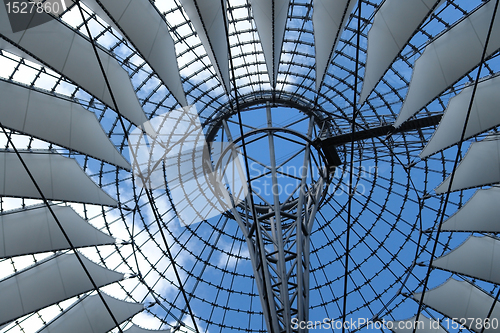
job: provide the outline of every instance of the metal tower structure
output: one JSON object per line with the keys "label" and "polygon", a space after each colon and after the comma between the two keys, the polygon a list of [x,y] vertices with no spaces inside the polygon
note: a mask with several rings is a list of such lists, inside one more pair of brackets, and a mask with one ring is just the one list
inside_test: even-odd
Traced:
{"label": "metal tower structure", "polygon": [[[290,324],[292,318],[297,318],[302,321],[307,321],[309,304],[309,239],[316,213],[330,180],[330,175],[323,156],[312,150],[316,149],[312,144],[313,134],[317,129],[318,123],[313,114],[306,116],[303,133],[291,128],[295,121],[277,126],[273,122],[271,107],[269,101],[265,107],[266,122],[263,128],[252,128],[242,136],[235,138],[235,142],[243,144],[249,142],[268,152],[268,156],[260,156],[245,155],[247,165],[250,160],[263,168],[254,175],[248,168],[249,194],[242,206],[231,210],[232,217],[237,221],[246,241],[267,326],[269,332],[292,332]],[[288,151],[291,156],[284,157],[284,151],[278,152],[275,140],[284,140],[288,141]],[[232,135],[226,121],[222,123],[227,137],[231,140]],[[297,165],[290,161],[303,160]],[[265,187],[257,183],[264,181]],[[269,163],[263,163],[262,158]]]}
{"label": "metal tower structure", "polygon": [[[273,121],[271,104],[268,100],[262,107],[265,112],[265,122],[260,128],[247,124],[248,129],[242,136],[234,137],[227,120],[223,119],[218,126],[209,130],[208,139],[218,135],[232,142],[242,151],[251,150],[251,146],[258,146],[260,150],[268,152],[270,156],[262,156],[262,152],[245,155],[245,160],[238,161],[240,170],[244,168],[243,164],[251,162],[257,164],[260,168],[242,174],[250,187],[244,202],[229,211],[229,216],[238,223],[247,245],[268,331],[273,332],[305,332],[307,329],[292,329],[292,318],[298,322],[309,322],[309,298],[310,236],[317,212],[327,195],[328,188],[335,172],[342,162],[336,150],[351,140],[357,141],[389,135],[396,131],[401,132],[423,129],[437,124],[442,116],[433,116],[409,122],[397,130],[393,126],[388,125],[348,135],[333,136],[331,126],[321,113],[295,110],[296,115],[303,114],[300,118],[294,117],[294,108],[286,108],[287,118],[277,126]],[[288,142],[284,151],[279,152],[275,145],[275,138]],[[300,129],[291,129],[298,123],[303,123]],[[244,142],[248,142],[248,149],[243,149]],[[279,107],[275,103],[274,110]],[[304,104],[300,109],[305,110]]]}

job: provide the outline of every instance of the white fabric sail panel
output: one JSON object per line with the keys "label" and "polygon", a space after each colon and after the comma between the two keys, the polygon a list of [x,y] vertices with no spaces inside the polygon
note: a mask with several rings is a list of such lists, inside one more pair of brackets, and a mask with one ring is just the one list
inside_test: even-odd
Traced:
{"label": "white fabric sail panel", "polygon": [[[450,318],[486,318],[492,305],[495,300],[490,296],[468,282],[460,281],[451,278],[437,288],[426,291],[424,298],[423,303],[439,312],[444,314]],[[492,313],[490,318],[496,318],[500,320],[500,302],[497,302]],[[416,292],[413,296],[415,300],[420,301],[422,294]],[[490,329],[485,329],[484,332],[495,332],[496,330],[490,327]],[[480,332],[480,330],[476,330],[474,326],[473,331]]]}
{"label": "white fabric sail panel", "polygon": [[415,31],[425,20],[435,7],[436,9],[442,0],[386,0],[377,11],[374,17],[372,26],[368,34],[367,57],[362,90],[360,97],[360,103],[363,103],[387,70],[393,61],[401,51],[413,35]]}
{"label": "white fabric sail panel", "polygon": [[490,187],[492,188],[478,190],[466,204],[453,215],[444,222],[441,228],[442,231],[484,232],[500,233],[500,222],[497,220],[500,215],[500,188],[496,187]]}
{"label": "white fabric sail panel", "polygon": [[[2,51],[6,51],[15,55],[26,59],[38,65],[43,66],[41,62],[34,58],[30,55],[24,52],[7,41],[1,38],[0,39],[0,48]],[[2,25],[0,20],[0,26]]]}
{"label": "white fabric sail panel", "polygon": [[440,326],[439,321],[431,319],[421,314],[418,319],[418,324],[415,316],[407,320],[395,321],[391,321],[393,327],[391,330],[396,333],[413,333],[414,326],[409,325],[416,325],[415,333],[448,333],[444,328]]}
{"label": "white fabric sail panel", "polygon": [[[109,313],[98,295],[91,295],[80,301],[68,309],[38,332],[39,333],[104,333],[116,327]],[[103,297],[118,323],[121,323],[144,309],[142,304],[126,302],[111,297],[101,292]]]}
{"label": "white fabric sail panel", "polygon": [[[117,201],[111,197],[100,188],[87,176],[74,159],[64,157],[58,154],[46,153],[30,153],[22,152],[21,156],[37,183],[45,197],[49,200],[57,200],[111,206],[117,207]],[[7,196],[41,199],[40,195],[22,164],[16,154],[12,153],[4,152],[0,154],[0,195]]]}
{"label": "white fabric sail panel", "polygon": [[[46,206],[42,206],[25,210],[5,213],[0,216],[0,258],[53,251],[65,249],[69,249],[70,246],[49,210]],[[115,239],[95,228],[78,215],[71,207],[51,205],[51,207],[61,225],[75,248],[111,244],[115,244]]]}
{"label": "white fabric sail panel", "polygon": [[187,102],[183,88],[178,67],[174,43],[167,26],[164,20],[154,8],[149,1],[141,0],[128,0],[124,1],[108,0],[98,0],[130,41],[150,65],[173,95],[182,106],[187,106]]}
{"label": "white fabric sail panel", "polygon": [[181,0],[181,3],[189,18],[194,26],[203,45],[215,69],[220,80],[225,85],[226,91],[231,92],[229,72],[229,63],[225,24],[224,20],[226,19],[224,14],[226,11],[225,0],[223,9],[220,0]]}
{"label": "white fabric sail panel", "polygon": [[316,75],[316,90],[319,91],[324,77],[337,44],[357,0],[315,0],[313,3],[314,8],[312,17],[315,43]]}
{"label": "white fabric sail panel", "polygon": [[[453,191],[486,185],[500,182],[500,141],[491,136],[487,136],[483,141],[473,143],[464,157],[456,169],[455,175],[451,189]],[[441,194],[447,192],[449,186],[450,176],[435,189],[436,194]]]}
{"label": "white fabric sail panel", "polygon": [[130,165],[109,140],[94,114],[84,109],[81,105],[38,91],[6,81],[0,80],[0,98],[3,102],[0,106],[0,121],[7,127],[82,153],[117,166],[130,170]]}
{"label": "white fabric sail panel", "polygon": [[164,330],[150,330],[142,328],[136,325],[132,325],[129,329],[125,330],[124,333],[170,333],[171,331],[170,329]]}
{"label": "white fabric sail panel", "polygon": [[[56,20],[52,20],[48,22],[21,32],[13,33],[9,25],[5,6],[0,6],[0,34],[9,41],[19,46],[22,55],[24,51],[32,54],[43,63],[62,74],[112,108],[115,108],[97,60],[91,42]],[[148,120],[140,105],[131,82],[127,73],[112,56],[98,48],[98,53],[111,86],[120,113],[133,123],[139,126]],[[9,49],[9,52],[16,54],[16,49]]]}
{"label": "white fabric sail panel", "polygon": [[[64,254],[40,262],[5,279],[0,282],[0,324],[10,321],[32,312],[88,291],[93,290],[93,286],[75,254]],[[100,287],[122,280],[125,275],[104,268],[80,255],[85,266],[91,275],[96,285]]]}
{"label": "white fabric sail panel", "polygon": [[[451,99],[447,108],[442,118],[438,128],[426,146],[420,154],[420,158],[425,158],[450,146],[459,142],[460,140],[468,109],[472,95],[473,85],[470,85],[462,90],[462,92]],[[472,107],[465,134],[465,140],[500,124],[500,113],[496,111],[499,104],[500,106],[500,94],[498,94],[498,88],[500,85],[500,76],[495,77],[478,83]]]}
{"label": "white fabric sail panel", "polygon": [[267,0],[251,0],[250,2],[254,19],[261,42],[268,72],[272,88],[276,85],[276,82],[281,54],[289,5],[290,0],[275,0],[271,1]]}
{"label": "white fabric sail panel", "polygon": [[[423,54],[416,62],[408,91],[403,105],[394,126],[398,127],[404,122],[419,111],[441,93],[480,63],[481,58],[492,16],[495,2],[489,1],[462,21],[453,27],[427,46]],[[497,13],[486,53],[487,57],[500,48],[500,11]]]}
{"label": "white fabric sail panel", "polygon": [[462,245],[445,255],[434,260],[433,265],[435,267],[477,278],[486,281],[494,283],[500,283],[500,266],[496,264],[500,259],[500,242],[490,237],[482,237],[470,236]]}

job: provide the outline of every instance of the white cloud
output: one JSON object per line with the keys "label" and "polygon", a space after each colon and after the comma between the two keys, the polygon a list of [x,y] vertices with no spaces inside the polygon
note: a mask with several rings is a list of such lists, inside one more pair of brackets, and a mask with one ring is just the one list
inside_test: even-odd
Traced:
{"label": "white cloud", "polygon": [[248,249],[244,243],[242,247],[240,243],[231,245],[220,241],[217,243],[217,247],[226,252],[221,252],[218,258],[217,266],[224,269],[228,269],[235,268],[236,264],[240,259],[239,257],[250,259],[250,255]]}

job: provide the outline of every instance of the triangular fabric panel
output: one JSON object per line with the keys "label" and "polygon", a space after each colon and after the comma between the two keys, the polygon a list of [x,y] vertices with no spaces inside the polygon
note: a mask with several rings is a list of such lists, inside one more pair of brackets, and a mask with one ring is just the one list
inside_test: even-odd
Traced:
{"label": "triangular fabric panel", "polygon": [[[455,175],[451,189],[453,191],[486,185],[500,182],[500,141],[494,136],[488,136],[483,141],[473,143],[468,151],[456,169]],[[447,192],[450,179],[450,175],[446,180],[439,185],[435,190],[436,194],[441,194]]]}
{"label": "triangular fabric panel", "polygon": [[281,54],[289,5],[290,0],[250,0],[254,20],[258,31],[262,46],[271,84],[275,88]]}
{"label": "triangular fabric panel", "polygon": [[182,5],[193,25],[215,69],[220,80],[225,85],[227,92],[231,91],[229,72],[229,64],[227,42],[225,23],[225,14],[226,10],[224,1],[224,8],[221,7],[221,0],[181,0]]}
{"label": "triangular fabric panel", "polygon": [[415,333],[448,333],[443,327],[441,327],[438,320],[432,320],[427,317],[423,315],[419,315],[417,323],[416,316],[406,320],[396,321],[390,321],[392,324],[392,331],[396,333],[413,333],[413,329],[416,325]]}
{"label": "triangular fabric panel", "polygon": [[[100,188],[87,176],[74,159],[64,157],[60,155],[51,153],[28,153],[24,152],[20,154],[41,190],[45,197],[50,200],[58,200],[83,203],[111,206],[117,206],[117,201],[112,198]],[[0,195],[7,196],[40,199],[42,198],[16,154],[3,151],[0,155]]]}
{"label": "triangular fabric panel", "polygon": [[[23,51],[31,54],[49,67],[67,77],[110,107],[115,108],[90,41],[81,35],[75,32],[58,21],[54,20],[18,33],[13,33],[9,25],[5,6],[0,6],[0,35],[11,43],[16,44],[20,49],[18,53],[15,49],[8,48],[9,52],[20,55],[26,54]],[[140,105],[127,72],[123,69],[115,59],[106,52],[98,48],[98,53],[103,65],[105,72],[113,91],[120,113],[131,122],[138,126],[142,125],[147,119]],[[0,43],[1,48],[6,43]]]}
{"label": "triangular fabric panel", "polygon": [[[426,105],[480,63],[481,58],[492,16],[495,1],[489,1],[462,21],[440,36],[427,46],[423,54],[416,62],[408,91],[403,105],[394,126],[398,127],[404,122],[422,109]],[[497,12],[486,54],[487,57],[500,48],[500,11]]]}
{"label": "triangular fabric panel", "polygon": [[496,187],[490,187],[492,188],[478,190],[466,204],[444,222],[441,228],[442,231],[453,231],[476,232],[485,232],[500,233],[500,222],[498,218],[500,215],[500,188]]}
{"label": "triangular fabric panel", "polygon": [[164,20],[149,1],[139,0],[127,0],[123,1],[109,0],[97,0],[106,10],[121,30],[144,58],[170,91],[179,103],[183,106],[187,106],[187,102],[183,88],[178,67],[174,43],[167,26]]}
{"label": "triangular fabric panel", "polygon": [[[461,137],[468,109],[472,95],[473,84],[463,89],[461,93],[451,99],[447,108],[442,118],[438,128],[425,148],[420,154],[420,158],[425,158],[450,146],[459,142]],[[470,138],[477,134],[488,130],[500,124],[500,113],[496,111],[499,104],[500,106],[500,94],[497,93],[500,86],[500,75],[493,78],[478,83],[464,139]]]}
{"label": "triangular fabric panel", "polygon": [[368,34],[367,57],[362,90],[360,97],[360,105],[364,102],[391,64],[413,35],[415,31],[425,20],[428,16],[443,0],[418,0],[412,1],[390,0],[385,0],[377,11],[373,20],[373,24]]}
{"label": "triangular fabric panel", "polygon": [[[19,211],[5,212],[0,215],[0,258],[45,252],[65,249],[69,249],[70,246],[49,210],[46,206],[40,206]],[[114,244],[116,239],[96,229],[77,214],[71,207],[51,205],[51,208],[71,241],[74,247],[83,247],[110,244]]]}
{"label": "triangular fabric panel", "polygon": [[168,329],[166,330],[151,330],[145,329],[135,325],[133,325],[128,329],[123,332],[126,333],[169,333],[172,331]]}
{"label": "triangular fabric panel", "polygon": [[44,92],[31,89],[11,82],[0,80],[0,99],[2,103],[0,107],[0,120],[4,126],[39,138],[88,155],[98,159],[121,167],[130,171],[130,165],[114,146],[103,130],[94,114],[86,110],[80,105]]}
{"label": "triangular fabric panel", "polygon": [[[468,282],[460,281],[450,278],[447,282],[434,289],[428,290],[425,294],[423,303],[450,318],[486,318],[495,299]],[[497,301],[489,320],[495,318],[500,321],[500,302]],[[419,301],[421,297],[421,293],[415,293],[413,296],[415,300]],[[493,329],[490,325],[490,328],[483,331],[485,332],[496,332],[497,328]],[[472,330],[479,333],[482,329],[477,329],[473,325]]]}
{"label": "triangular fabric panel", "polygon": [[500,262],[500,241],[490,237],[482,237],[470,236],[462,245],[445,255],[434,260],[432,265],[435,267],[477,278],[486,281],[494,283],[500,283],[500,265],[494,264]]}
{"label": "triangular fabric panel", "polygon": [[[85,298],[68,309],[38,332],[41,333],[104,333],[114,328],[115,325],[109,313],[98,295],[93,295]],[[132,303],[119,300],[102,293],[103,297],[118,323],[121,323],[136,314],[143,310],[143,304]]]}
{"label": "triangular fabric panel", "polygon": [[[24,315],[91,290],[93,286],[75,254],[65,254],[49,258],[23,270],[1,281],[0,286],[0,324],[8,322]],[[98,287],[122,280],[124,275],[107,269],[96,264],[81,255],[81,259]]]}
{"label": "triangular fabric panel", "polygon": [[312,3],[314,7],[312,21],[313,21],[315,45],[316,71],[316,90],[319,91],[321,85],[325,74],[337,44],[357,0],[316,0]]}

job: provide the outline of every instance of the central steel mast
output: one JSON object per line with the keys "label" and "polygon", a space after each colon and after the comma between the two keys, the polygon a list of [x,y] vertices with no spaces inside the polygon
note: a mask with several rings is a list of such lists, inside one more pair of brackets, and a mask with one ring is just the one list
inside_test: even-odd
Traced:
{"label": "central steel mast", "polygon": [[[267,140],[269,148],[269,163],[265,164],[253,158],[248,158],[262,166],[271,179],[272,194],[265,199],[255,187],[253,193],[249,193],[244,203],[232,208],[231,212],[243,233],[247,244],[266,322],[269,332],[300,332],[305,330],[292,329],[292,318],[300,322],[308,320],[309,296],[309,267],[310,235],[318,208],[327,184],[329,175],[325,168],[318,166],[318,170],[313,170],[312,151],[313,130],[315,123],[313,116],[308,118],[308,126],[306,135],[300,135],[304,145],[294,156],[304,156],[297,175],[285,175],[282,168],[289,160],[278,165],[275,142],[275,133],[281,130],[291,132],[286,127],[280,128],[273,127],[271,108],[268,103],[266,108],[267,120],[267,127],[254,130],[253,134],[260,133],[260,140]],[[294,178],[299,182],[290,193],[285,193],[286,199],[283,200],[283,184],[279,182],[289,176]],[[225,121],[223,125],[229,140],[232,140],[228,125]],[[255,181],[250,174],[249,181]],[[252,202],[261,202],[252,206]],[[255,196],[250,200],[249,195]],[[290,183],[286,185],[290,188]]]}

